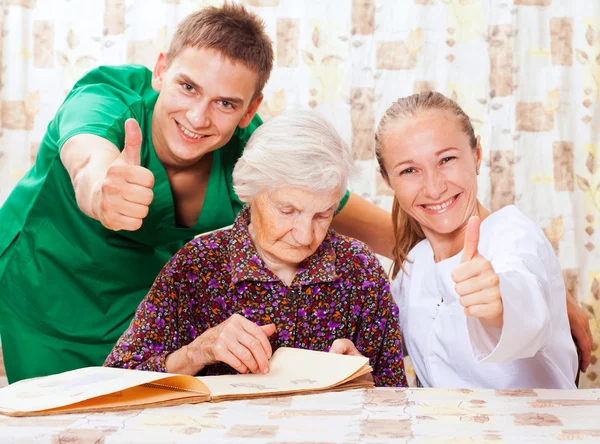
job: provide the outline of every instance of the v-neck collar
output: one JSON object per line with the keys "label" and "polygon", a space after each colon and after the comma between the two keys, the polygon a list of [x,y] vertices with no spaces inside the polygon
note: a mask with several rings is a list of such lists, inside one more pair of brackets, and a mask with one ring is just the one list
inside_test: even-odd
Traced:
{"label": "v-neck collar", "polygon": [[228,149],[237,136],[239,127],[234,133],[230,142],[224,146],[214,151],[203,205],[197,221],[192,227],[178,227],[176,223],[175,206],[172,190],[167,172],[157,155],[152,140],[152,132],[151,125],[153,114],[152,106],[146,116],[147,122],[147,134],[142,143],[141,160],[141,165],[148,169],[153,173],[155,180],[153,200],[149,207],[149,211],[139,230],[124,234],[129,238],[146,245],[156,247],[184,240],[189,240],[198,234],[216,229],[231,223],[235,216],[235,211],[230,203],[233,190],[229,190],[228,181],[225,177],[228,173],[223,162],[223,151]]}
{"label": "v-neck collar", "polygon": [[203,230],[203,225],[210,225],[211,219],[215,218],[215,209],[219,207],[218,202],[218,177],[221,170],[221,158],[219,149],[212,152],[212,160],[202,208],[198,218],[193,226],[189,227],[183,227],[177,225],[173,192],[167,172],[157,155],[152,143],[148,148],[148,163],[146,167],[155,175],[155,185],[153,189],[155,198],[151,204],[148,217],[156,217],[156,224],[158,228],[180,233],[189,233],[192,235],[209,230]]}

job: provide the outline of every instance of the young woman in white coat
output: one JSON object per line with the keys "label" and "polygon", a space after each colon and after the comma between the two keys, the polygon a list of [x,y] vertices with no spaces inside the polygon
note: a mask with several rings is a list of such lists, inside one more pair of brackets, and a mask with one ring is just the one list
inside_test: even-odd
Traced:
{"label": "young woman in white coat", "polygon": [[564,286],[560,265],[549,242],[540,228],[511,204],[491,214],[477,199],[477,178],[482,158],[482,150],[469,118],[456,103],[437,92],[425,92],[396,101],[388,110],[379,125],[376,140],[377,157],[383,177],[395,194],[393,213],[396,239],[394,276],[392,290],[400,311],[400,321],[407,350],[421,384],[426,387],[475,387],[505,389],[526,388],[574,388],[578,361],[568,322]]}

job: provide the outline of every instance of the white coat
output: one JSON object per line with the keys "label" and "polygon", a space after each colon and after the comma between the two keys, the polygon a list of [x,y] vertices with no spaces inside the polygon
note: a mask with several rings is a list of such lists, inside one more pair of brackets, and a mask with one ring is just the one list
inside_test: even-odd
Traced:
{"label": "white coat", "polygon": [[492,214],[482,221],[480,231],[479,253],[490,261],[500,280],[500,288],[503,304],[503,325],[501,329],[485,326],[476,318],[467,317],[457,295],[451,273],[460,263],[461,253],[435,264],[432,246],[424,239],[410,251],[408,258],[412,263],[405,263],[406,273],[400,272],[392,283],[392,292],[399,308],[400,322],[407,350],[421,384],[425,387],[470,387],[504,389],[529,388],[573,388],[578,366],[578,360],[567,317],[566,296],[560,265],[551,245],[540,228],[513,206],[508,206]]}

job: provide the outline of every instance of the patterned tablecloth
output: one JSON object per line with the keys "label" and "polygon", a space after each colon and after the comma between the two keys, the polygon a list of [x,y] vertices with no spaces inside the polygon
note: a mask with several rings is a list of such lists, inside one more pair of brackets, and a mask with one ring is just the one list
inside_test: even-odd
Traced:
{"label": "patterned tablecloth", "polygon": [[192,405],[108,413],[66,415],[31,418],[11,418],[0,416],[0,443],[50,442],[54,443],[211,442],[269,443],[354,442],[376,443],[389,442],[490,442],[494,441],[540,443],[583,440],[600,441],[600,390],[518,390],[512,391],[420,389],[370,389],[302,396]]}

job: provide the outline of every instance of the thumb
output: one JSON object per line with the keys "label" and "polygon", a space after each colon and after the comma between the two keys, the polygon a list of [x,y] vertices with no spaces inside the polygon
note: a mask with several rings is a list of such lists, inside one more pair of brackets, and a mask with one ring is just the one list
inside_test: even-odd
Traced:
{"label": "thumb", "polygon": [[267,336],[271,336],[276,330],[275,324],[267,324],[265,325],[259,326],[266,335]]}
{"label": "thumb", "polygon": [[467,262],[474,258],[478,253],[478,248],[480,233],[480,224],[481,222],[479,216],[473,216],[469,218],[465,235],[464,243],[464,247],[461,259],[461,263]]}
{"label": "thumb", "polygon": [[142,140],[142,135],[140,127],[138,123],[135,119],[131,118],[125,122],[125,139],[124,148],[120,156],[127,164],[134,165],[140,165],[141,161],[141,153],[140,155]]}
{"label": "thumb", "polygon": [[350,351],[350,347],[349,346],[348,341],[341,339],[336,339],[332,344],[329,351],[330,353],[339,354],[345,354],[349,352]]}

